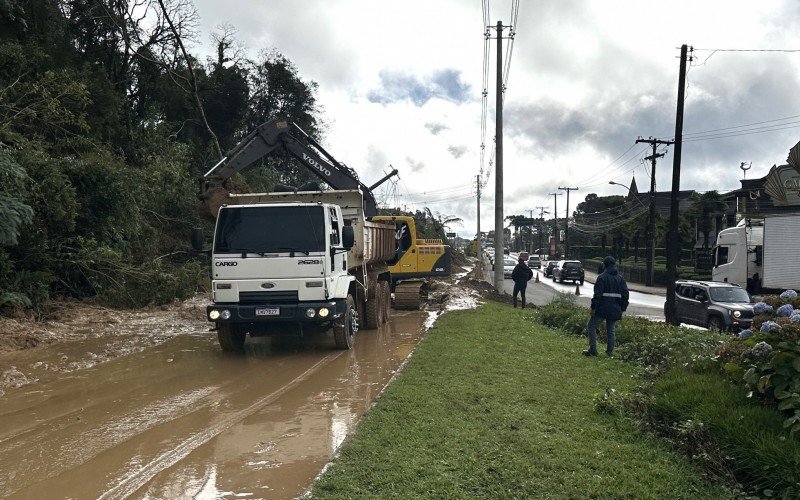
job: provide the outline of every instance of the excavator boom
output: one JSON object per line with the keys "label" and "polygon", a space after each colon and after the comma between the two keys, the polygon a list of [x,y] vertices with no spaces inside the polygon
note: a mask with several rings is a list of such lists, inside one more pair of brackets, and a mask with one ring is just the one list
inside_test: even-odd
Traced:
{"label": "excavator boom", "polygon": [[224,182],[238,172],[248,167],[260,159],[281,150],[286,152],[296,159],[318,177],[333,188],[339,190],[360,189],[364,198],[364,213],[368,218],[377,214],[377,206],[372,190],[397,172],[396,168],[377,183],[369,187],[363,184],[353,170],[338,161],[295,123],[281,118],[271,120],[259,126],[245,137],[218,163],[201,178],[198,197],[205,202],[222,186]]}

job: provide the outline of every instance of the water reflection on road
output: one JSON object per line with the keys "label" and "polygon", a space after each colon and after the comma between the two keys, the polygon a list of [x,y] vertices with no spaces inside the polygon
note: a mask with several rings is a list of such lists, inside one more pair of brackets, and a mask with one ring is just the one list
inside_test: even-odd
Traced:
{"label": "water reflection on road", "polygon": [[422,336],[423,312],[395,312],[393,320],[379,330],[360,331],[353,350],[336,351],[329,336],[283,342],[279,347],[268,338],[249,340],[244,355],[228,355],[220,351],[214,336],[203,329],[180,335],[158,345],[91,367],[8,390],[0,402],[0,497],[57,498],[69,497],[134,498],[196,497],[213,498],[230,496],[292,498],[301,493],[325,465]]}

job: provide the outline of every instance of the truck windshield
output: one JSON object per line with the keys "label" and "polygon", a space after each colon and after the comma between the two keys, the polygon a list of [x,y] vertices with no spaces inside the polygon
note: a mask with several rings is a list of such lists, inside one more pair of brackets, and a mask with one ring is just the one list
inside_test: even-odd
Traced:
{"label": "truck windshield", "polygon": [[224,207],[220,212],[216,231],[214,253],[254,253],[307,252],[324,251],[324,212],[322,207],[299,206],[295,207],[277,206],[273,207]]}
{"label": "truck windshield", "polygon": [[744,289],[733,287],[709,287],[711,299],[715,302],[732,303],[750,303],[750,298],[748,294]]}

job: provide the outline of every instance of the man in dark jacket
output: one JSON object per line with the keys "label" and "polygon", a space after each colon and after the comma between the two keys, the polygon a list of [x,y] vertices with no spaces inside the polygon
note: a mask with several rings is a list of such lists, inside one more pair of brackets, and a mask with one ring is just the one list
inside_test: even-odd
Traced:
{"label": "man in dark jacket", "polygon": [[526,303],[525,292],[527,286],[527,282],[533,277],[533,273],[526,264],[524,258],[520,257],[518,263],[512,272],[512,279],[514,282],[513,299],[514,307],[517,308],[517,294],[521,293],[521,303],[523,309]]}
{"label": "man in dark jacket", "polygon": [[612,356],[615,344],[615,334],[616,322],[622,318],[622,314],[627,309],[629,302],[629,293],[626,282],[619,274],[613,257],[609,256],[603,260],[604,271],[597,278],[594,288],[594,293],[591,303],[591,316],[587,325],[589,337],[589,349],[582,353],[588,356],[597,356],[597,348],[596,344],[597,328],[602,321],[606,320],[607,346],[606,352],[608,356]]}

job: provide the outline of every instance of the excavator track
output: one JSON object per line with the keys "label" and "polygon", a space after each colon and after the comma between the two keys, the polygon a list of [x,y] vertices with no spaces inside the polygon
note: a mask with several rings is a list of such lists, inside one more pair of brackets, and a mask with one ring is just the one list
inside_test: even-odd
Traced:
{"label": "excavator track", "polygon": [[396,284],[394,295],[394,308],[400,310],[419,310],[424,302],[427,298],[427,283],[424,281],[405,281]]}

